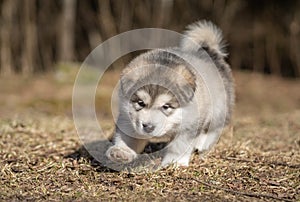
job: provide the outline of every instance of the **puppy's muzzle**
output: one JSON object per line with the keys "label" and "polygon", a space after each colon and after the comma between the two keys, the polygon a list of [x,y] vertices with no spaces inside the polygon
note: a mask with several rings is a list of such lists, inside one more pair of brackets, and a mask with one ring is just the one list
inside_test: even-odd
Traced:
{"label": "puppy's muzzle", "polygon": [[150,133],[154,131],[155,127],[153,124],[149,123],[143,123],[142,125],[143,129],[146,133]]}

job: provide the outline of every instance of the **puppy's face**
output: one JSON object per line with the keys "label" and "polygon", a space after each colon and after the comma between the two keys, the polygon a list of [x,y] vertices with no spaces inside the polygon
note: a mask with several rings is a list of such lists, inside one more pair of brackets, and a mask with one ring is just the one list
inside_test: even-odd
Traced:
{"label": "puppy's face", "polygon": [[[138,58],[132,62],[130,64],[127,68],[125,68],[121,76],[121,82],[120,95],[123,100],[122,105],[123,106],[122,112],[127,114],[130,118],[131,124],[139,136],[147,138],[160,137],[170,132],[174,132],[178,130],[183,119],[182,115],[183,107],[193,99],[196,87],[196,77],[185,65],[174,62],[172,57],[170,58],[158,58],[154,61],[149,61],[152,57],[149,56],[144,58]],[[163,62],[167,64],[159,64]]]}
{"label": "puppy's face", "polygon": [[181,121],[181,109],[179,103],[174,95],[169,91],[163,87],[156,85],[146,85],[136,91],[131,97],[129,101],[129,107],[128,111],[134,128],[140,135],[151,138],[152,137],[161,137],[169,131],[173,129],[177,128]]}

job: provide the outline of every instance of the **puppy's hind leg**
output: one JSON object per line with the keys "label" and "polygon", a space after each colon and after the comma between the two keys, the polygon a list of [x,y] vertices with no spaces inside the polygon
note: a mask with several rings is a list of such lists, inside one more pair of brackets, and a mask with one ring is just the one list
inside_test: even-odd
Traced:
{"label": "puppy's hind leg", "polygon": [[218,141],[220,134],[218,130],[214,130],[214,131],[203,134],[201,134],[197,137],[196,141],[195,148],[200,153],[206,152],[210,150],[214,144]]}
{"label": "puppy's hind leg", "polygon": [[192,140],[191,142],[189,137],[188,139],[188,135],[180,135],[174,139],[167,147],[161,164],[164,167],[172,163],[178,166],[188,166],[189,164],[190,158],[192,154],[194,146]]}

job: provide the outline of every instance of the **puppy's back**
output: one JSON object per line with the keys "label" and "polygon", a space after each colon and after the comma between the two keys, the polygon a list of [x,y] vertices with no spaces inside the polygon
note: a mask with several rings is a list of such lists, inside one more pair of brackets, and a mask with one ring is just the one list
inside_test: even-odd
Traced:
{"label": "puppy's back", "polygon": [[215,25],[211,22],[203,20],[187,26],[187,29],[184,34],[184,37],[181,39],[179,48],[184,52],[188,52],[202,59],[207,59],[207,54],[213,62],[217,68],[222,78],[226,93],[226,99],[227,111],[226,122],[228,122],[231,116],[235,98],[234,91],[234,83],[230,67],[227,63],[225,59],[228,54],[225,49],[225,43],[223,39],[222,31]]}

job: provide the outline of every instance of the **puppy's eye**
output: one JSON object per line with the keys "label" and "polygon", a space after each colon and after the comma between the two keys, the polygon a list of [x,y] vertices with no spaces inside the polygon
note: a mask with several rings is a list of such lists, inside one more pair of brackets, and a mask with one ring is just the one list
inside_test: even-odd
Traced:
{"label": "puppy's eye", "polygon": [[143,108],[144,107],[147,105],[141,100],[138,100],[137,102],[139,106]]}
{"label": "puppy's eye", "polygon": [[162,106],[162,109],[167,110],[170,108],[172,108],[170,104],[166,104]]}

